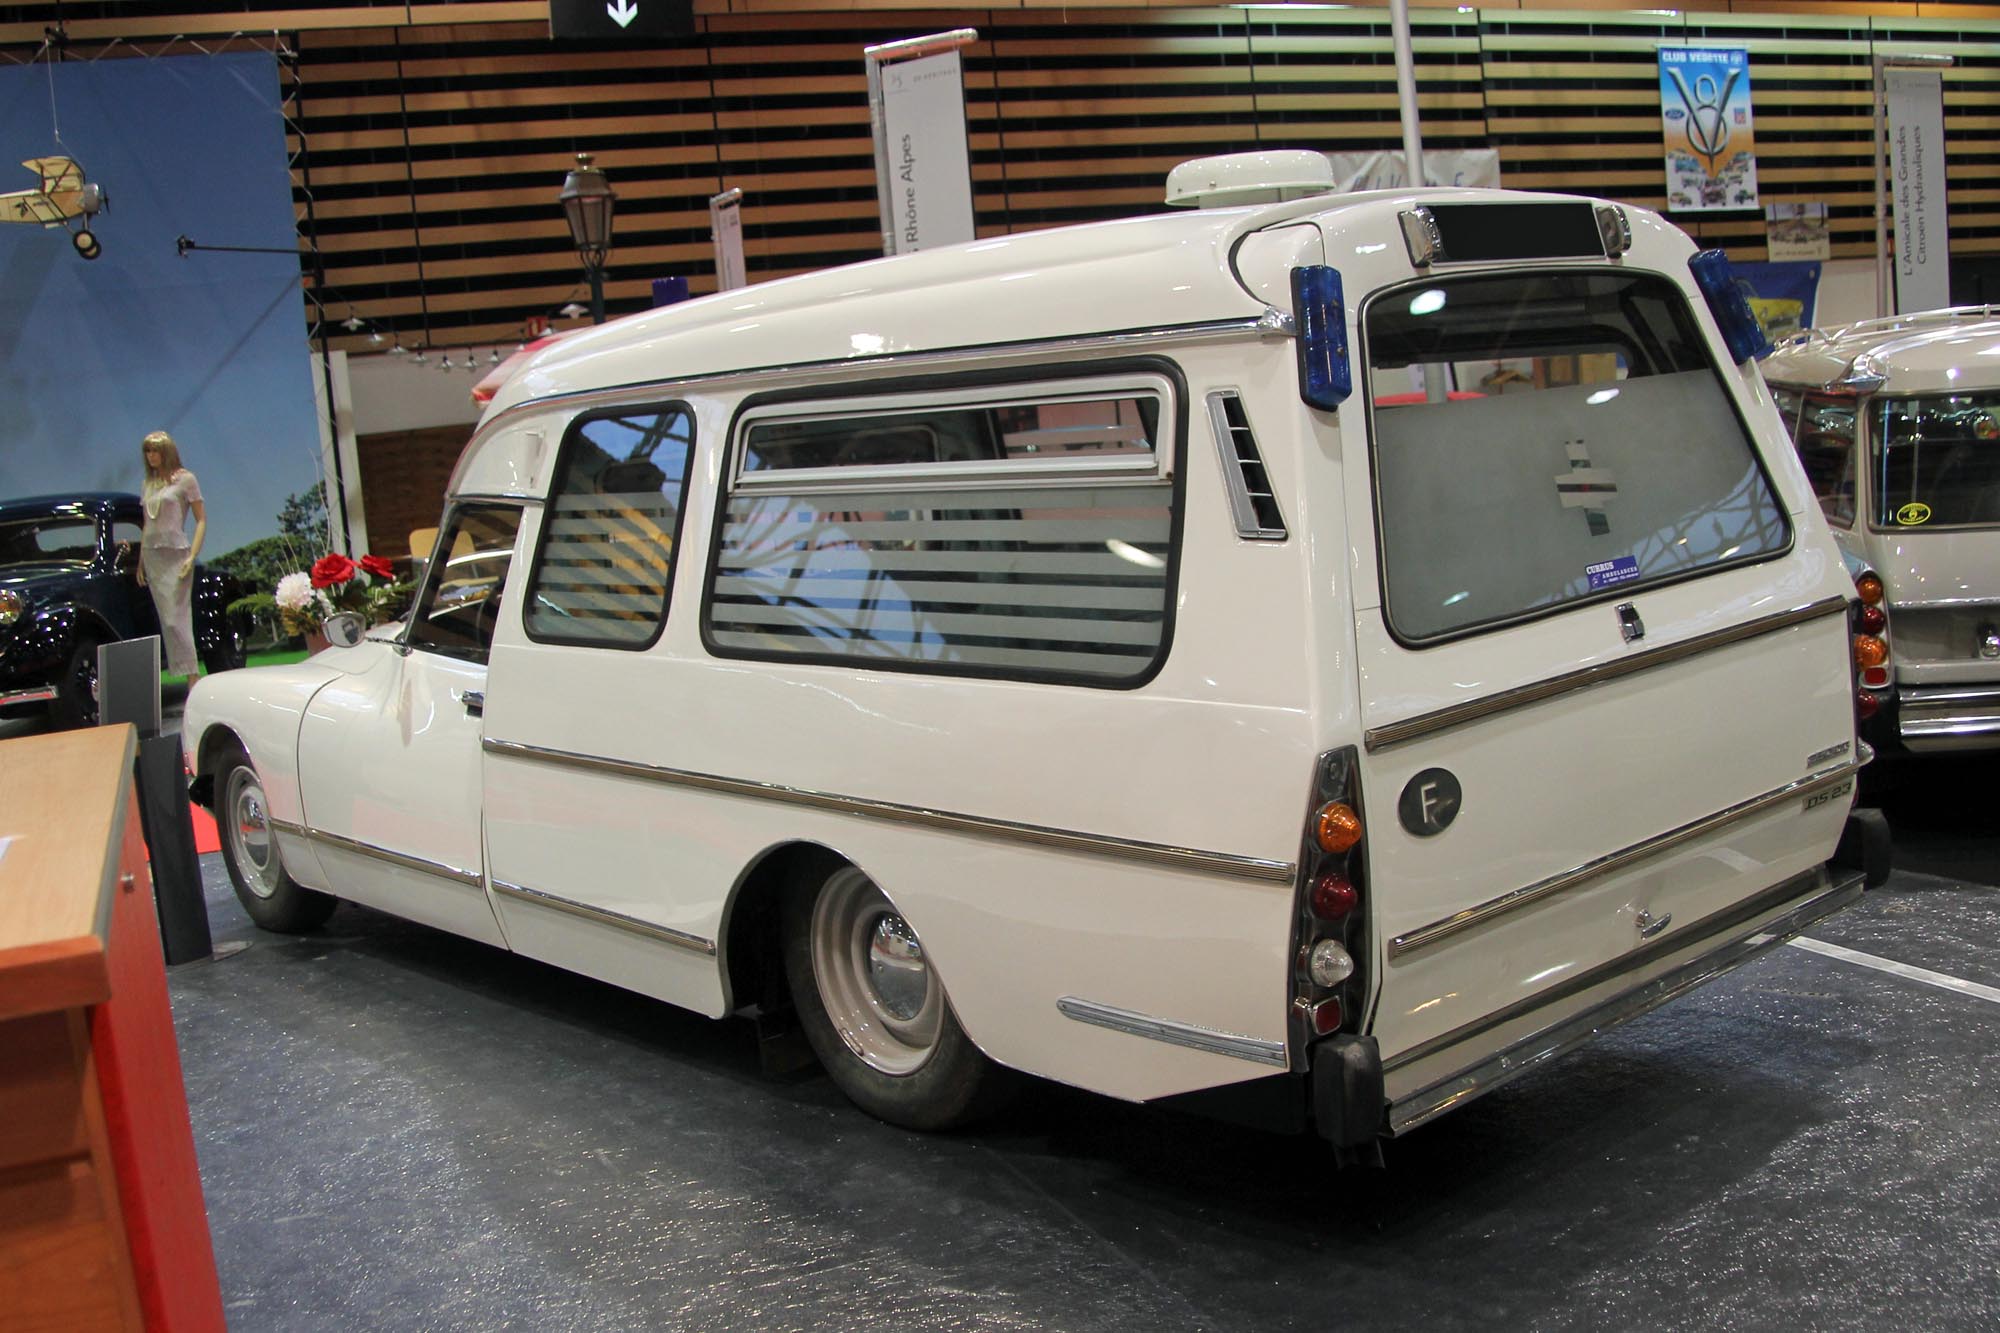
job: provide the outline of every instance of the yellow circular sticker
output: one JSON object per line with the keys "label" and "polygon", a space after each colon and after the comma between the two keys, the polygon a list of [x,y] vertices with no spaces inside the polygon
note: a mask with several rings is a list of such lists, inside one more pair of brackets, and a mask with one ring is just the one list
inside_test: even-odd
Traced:
{"label": "yellow circular sticker", "polygon": [[1908,526],[1921,525],[1929,521],[1932,515],[1931,507],[1921,502],[1911,502],[1903,505],[1895,513],[1895,520],[1899,525]]}

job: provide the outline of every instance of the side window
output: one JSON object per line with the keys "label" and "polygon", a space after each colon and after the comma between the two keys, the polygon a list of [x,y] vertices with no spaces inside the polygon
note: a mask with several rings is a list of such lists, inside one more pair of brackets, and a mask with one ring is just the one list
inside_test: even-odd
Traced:
{"label": "side window", "polygon": [[1797,449],[1815,494],[1828,521],[1850,527],[1855,517],[1856,497],[1855,438],[1856,403],[1855,399],[1809,396],[1804,399],[1796,435]]}
{"label": "side window", "polygon": [[468,505],[456,511],[442,532],[418,605],[411,615],[407,643],[412,647],[476,662],[486,661],[506,592],[507,578],[520,517],[520,508],[508,505]]}
{"label": "side window", "polygon": [[538,552],[528,587],[525,620],[528,635],[538,641],[641,649],[655,640],[666,614],[676,540],[693,445],[693,417],[683,405],[668,405],[601,413],[581,418],[572,426],[557,467]]}
{"label": "side window", "polygon": [[1114,385],[1085,381],[985,390],[973,401],[822,403],[745,414],[734,485],[725,501],[703,623],[708,643],[719,654],[1102,684],[1131,684],[1148,677],[1166,650],[1175,496],[1170,474],[1173,387],[1163,377],[1143,376]]}

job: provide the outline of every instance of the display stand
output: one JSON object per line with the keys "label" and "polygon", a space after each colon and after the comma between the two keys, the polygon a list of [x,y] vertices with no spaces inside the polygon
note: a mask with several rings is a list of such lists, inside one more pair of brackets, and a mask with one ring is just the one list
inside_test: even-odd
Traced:
{"label": "display stand", "polygon": [[135,730],[120,725],[0,741],[0,1323],[23,1330],[166,1330],[201,1333],[225,1327],[171,1014],[133,783]]}

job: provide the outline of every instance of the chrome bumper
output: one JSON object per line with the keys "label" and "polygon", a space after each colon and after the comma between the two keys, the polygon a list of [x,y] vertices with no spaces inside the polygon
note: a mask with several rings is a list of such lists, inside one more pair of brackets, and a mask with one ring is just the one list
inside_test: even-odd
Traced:
{"label": "chrome bumper", "polygon": [[1388,1101],[1387,1132],[1398,1134],[1506,1083],[1577,1046],[1597,1034],[1648,1011],[1686,991],[1738,967],[1858,900],[1865,889],[1863,871],[1821,866],[1786,881],[1745,902],[1585,974],[1564,985],[1384,1061],[1383,1090]]}
{"label": "chrome bumper", "polygon": [[1981,748],[2000,745],[2000,687],[1972,685],[1966,686],[1912,687],[1900,689],[1896,695],[1898,730],[1902,740],[1914,749]]}
{"label": "chrome bumper", "polygon": [[58,692],[54,685],[44,685],[27,689],[4,692],[0,692],[0,708],[21,704],[48,702],[57,698]]}

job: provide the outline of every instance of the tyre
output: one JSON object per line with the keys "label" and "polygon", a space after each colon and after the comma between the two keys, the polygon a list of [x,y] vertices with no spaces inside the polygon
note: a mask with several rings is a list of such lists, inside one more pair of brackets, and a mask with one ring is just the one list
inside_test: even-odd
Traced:
{"label": "tyre", "polygon": [[263,929],[284,933],[301,933],[317,928],[331,915],[339,900],[296,883],[285,869],[276,839],[269,825],[265,796],[259,777],[241,746],[232,744],[221,752],[212,769],[215,810],[224,860],[237,897],[253,922]]}
{"label": "tyre", "polygon": [[224,622],[215,637],[217,641],[201,656],[202,666],[205,673],[210,674],[242,668],[246,662],[243,637],[236,624]]}
{"label": "tyre", "polygon": [[936,1130],[964,1124],[997,1108],[1011,1089],[1013,1076],[984,1057],[959,1026],[943,986],[916,936],[883,892],[858,868],[842,863],[817,868],[789,885],[781,920],[785,968],[799,1022],[823,1068],[851,1101],[885,1121],[913,1129]]}
{"label": "tyre", "polygon": [[50,704],[52,722],[59,730],[95,725],[98,719],[98,639],[86,636],[79,639],[71,653],[58,686],[57,696]]}

